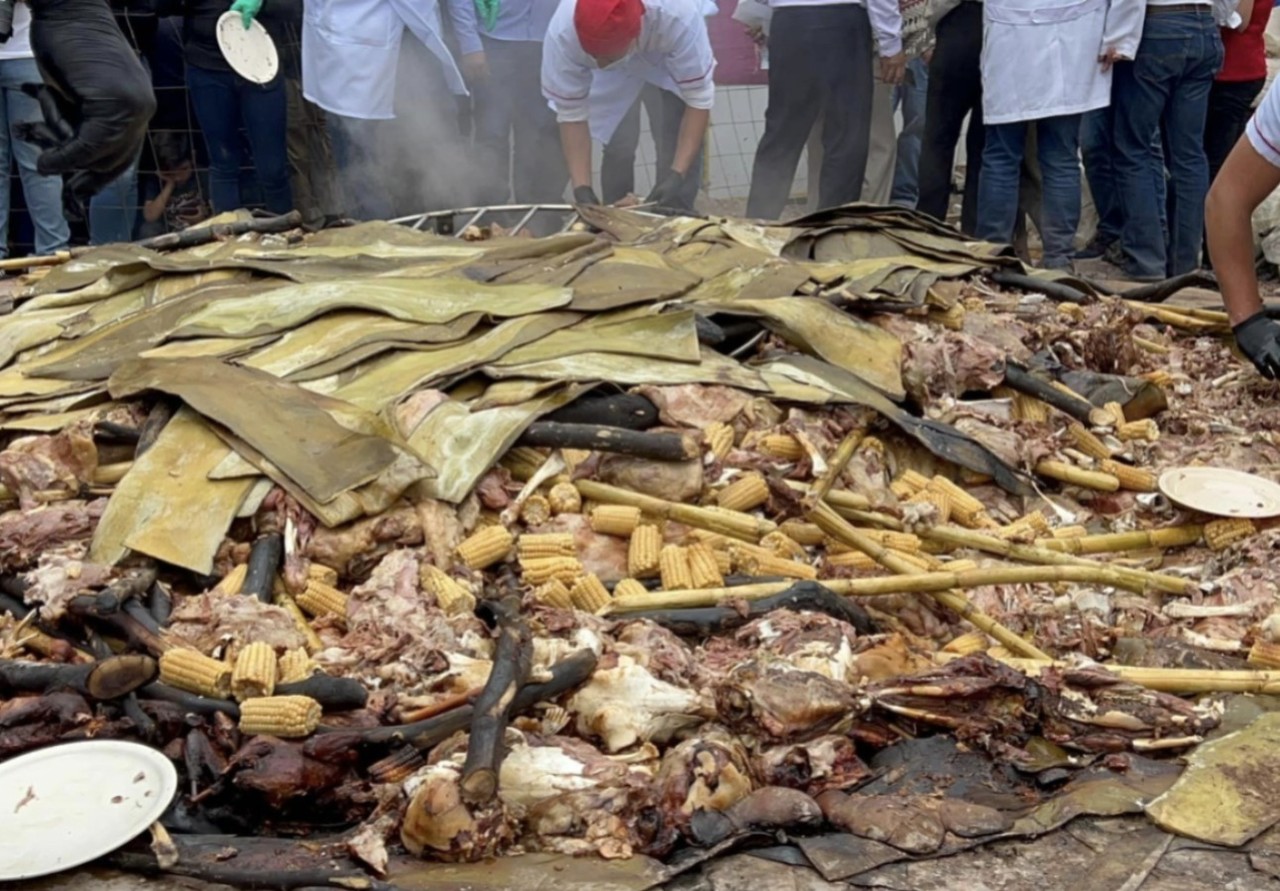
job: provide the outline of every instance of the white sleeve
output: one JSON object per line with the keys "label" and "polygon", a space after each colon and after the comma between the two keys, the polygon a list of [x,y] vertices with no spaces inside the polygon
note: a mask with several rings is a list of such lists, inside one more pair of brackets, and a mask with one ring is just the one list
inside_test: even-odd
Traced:
{"label": "white sleeve", "polygon": [[1268,162],[1274,166],[1280,167],[1280,90],[1274,84],[1268,91],[1246,128],[1246,136],[1254,149]]}
{"label": "white sleeve", "polygon": [[902,52],[902,18],[899,0],[867,0],[867,8],[878,57],[889,58]]}
{"label": "white sleeve", "polygon": [[665,54],[667,72],[673,79],[684,102],[692,108],[710,109],[714,104],[715,88],[713,76],[716,63],[710,42],[705,18],[695,9],[693,14],[670,19],[663,26],[670,34],[670,47]]}
{"label": "white sleeve", "polygon": [[587,122],[589,115],[589,97],[592,80],[592,72],[588,67],[574,61],[564,38],[561,34],[549,32],[544,44],[541,72],[542,93],[556,113],[558,123]]}

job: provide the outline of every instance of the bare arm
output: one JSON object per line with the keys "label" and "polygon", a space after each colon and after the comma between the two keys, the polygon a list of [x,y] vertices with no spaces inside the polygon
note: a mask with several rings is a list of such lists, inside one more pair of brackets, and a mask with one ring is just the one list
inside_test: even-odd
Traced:
{"label": "bare arm", "polygon": [[[560,122],[560,131],[563,151],[573,188],[585,186],[590,187],[592,182],[591,167],[591,136],[588,122],[584,121]],[[683,126],[680,137],[683,138]]]}
{"label": "bare arm", "polygon": [[145,203],[143,210],[144,220],[150,224],[162,219],[174,189],[173,181],[166,180],[159,195],[155,198]]}
{"label": "bare arm", "polygon": [[[1255,4],[1255,0],[1239,0],[1237,8],[1237,12],[1241,18],[1241,23],[1233,30],[1244,31],[1249,25]],[[1263,2],[1268,2],[1268,0],[1263,0]]]}
{"label": "bare arm", "polygon": [[1280,169],[1268,162],[1255,150],[1246,137],[1238,141],[1212,185],[1206,201],[1206,231],[1210,255],[1231,324],[1236,325],[1258,312],[1261,308],[1255,261],[1251,213],[1280,183]]}
{"label": "bare arm", "polygon": [[686,175],[693,165],[701,149],[710,119],[710,110],[686,106],[682,117],[672,164],[673,169],[682,175]]}

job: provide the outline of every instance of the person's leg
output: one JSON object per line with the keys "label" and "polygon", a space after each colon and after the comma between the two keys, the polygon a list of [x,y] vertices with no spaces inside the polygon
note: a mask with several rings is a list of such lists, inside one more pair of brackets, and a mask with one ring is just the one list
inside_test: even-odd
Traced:
{"label": "person's leg", "polygon": [[512,132],[517,103],[527,101],[527,86],[532,73],[522,69],[518,46],[514,42],[493,40],[481,37],[491,77],[472,88],[473,108],[474,167],[478,180],[474,191],[476,204],[483,205],[501,204],[511,200]]}
{"label": "person's leg", "polygon": [[287,153],[286,118],[287,104],[283,77],[277,77],[272,84],[261,86],[239,79],[238,87],[240,112],[252,152],[258,181],[267,210],[275,214],[288,214],[293,208]]}
{"label": "person's leg", "polygon": [[391,215],[391,201],[378,175],[377,164],[378,158],[377,143],[379,126],[382,122],[331,115],[327,118],[334,158],[346,210],[353,217],[359,220],[388,219]]}
{"label": "person's leg", "polygon": [[1121,205],[1118,199],[1113,159],[1114,151],[1113,129],[1114,125],[1114,112],[1112,106],[1087,112],[1082,118],[1080,140],[1081,157],[1098,218],[1098,224],[1093,240],[1077,255],[1081,259],[1101,258],[1110,246],[1119,240],[1123,222]]}
{"label": "person's leg", "polygon": [[[70,229],[63,212],[63,179],[59,176],[40,176],[37,171],[37,161],[41,150],[33,144],[16,138],[12,133],[17,124],[44,120],[38,101],[21,91],[22,83],[41,83],[40,75],[33,59],[0,60],[0,85],[4,91],[9,149],[16,162],[34,231],[34,248],[37,254],[48,254],[66,248],[70,239]],[[5,178],[10,174],[7,157],[2,164]],[[8,217],[9,207],[6,193],[3,214]]]}
{"label": "person's leg", "polygon": [[542,47],[540,43],[529,41],[511,44],[518,56],[520,74],[516,83],[520,86],[514,118],[514,200],[518,203],[557,203],[563,201],[568,175],[560,143],[555,115],[541,94],[540,81]]}
{"label": "person's leg", "polygon": [[811,129],[806,144],[807,195],[805,213],[811,213],[819,209],[820,176],[822,160],[822,117],[821,113]]}
{"label": "person's leg", "polygon": [[1081,194],[1080,170],[1078,156],[1080,125],[1080,115],[1062,115],[1036,121],[1037,154],[1042,180],[1042,213],[1038,224],[1044,247],[1043,267],[1048,268],[1069,268],[1074,251],[1074,241],[1080,218]]}
{"label": "person's leg", "polygon": [[214,213],[221,213],[238,209],[241,204],[239,181],[242,159],[239,104],[234,74],[228,71],[215,71],[188,64],[187,77],[190,99],[198,123],[205,140],[210,166],[209,176],[211,205]]}
{"label": "person's leg", "polygon": [[987,126],[978,191],[978,213],[976,237],[998,243],[1011,243],[1018,211],[1019,172],[1022,164],[1027,126],[1027,122],[1014,122]]}
{"label": "person's leg", "polygon": [[[765,126],[755,154],[746,215],[753,218],[778,219],[789,197],[798,159],[815,121],[827,98],[822,89],[822,68],[832,60],[823,56],[832,41],[821,39],[834,7],[788,7],[775,10],[768,42],[770,63]],[[823,165],[821,188],[825,189],[826,164]]]}
{"label": "person's leg", "polygon": [[[859,200],[866,173],[869,147],[874,87],[872,35],[867,10],[859,5],[832,6],[834,26],[825,30],[826,39],[837,41],[827,47],[824,95],[842,99],[825,103],[823,138],[824,154],[821,175],[820,204],[824,207],[832,207]],[[844,53],[833,52],[837,46],[843,47]]]}
{"label": "person's leg", "polygon": [[867,167],[861,197],[862,201],[881,205],[888,204],[892,190],[897,150],[897,138],[893,99],[895,87],[875,80],[873,88]]}
{"label": "person's leg", "polygon": [[1169,219],[1169,246],[1167,275],[1176,276],[1199,268],[1204,231],[1204,204],[1210,181],[1208,164],[1204,149],[1205,123],[1210,90],[1215,74],[1221,67],[1223,52],[1219,31],[1209,14],[1178,14],[1194,32],[1183,70],[1164,110],[1164,120],[1168,143],[1170,186],[1173,197]]}
{"label": "person's leg", "polygon": [[981,118],[981,95],[970,115],[966,132],[966,165],[960,217],[960,231],[967,233],[975,233],[978,227],[978,196],[985,145],[986,129]]}
{"label": "person's leg", "polygon": [[[1206,122],[1204,143],[1211,185],[1234,146],[1243,135],[1248,121],[1252,113],[1252,104],[1265,85],[1265,79],[1240,82],[1215,82],[1211,88]],[[1202,262],[1207,269],[1210,265],[1207,242],[1202,245]]]}
{"label": "person's leg", "polygon": [[[980,57],[982,40],[983,16],[981,3],[962,3],[938,22],[936,45],[928,70],[924,118],[919,165],[919,192],[916,208],[941,220],[946,220],[951,198],[956,148],[965,119],[972,111],[976,111],[971,122],[967,146],[969,165],[974,165],[981,156],[981,128],[974,129],[974,123],[980,123],[981,89]],[[976,196],[977,175],[971,175]]]}
{"label": "person's leg", "polygon": [[[657,148],[658,165],[655,174],[655,183],[661,181],[673,164],[679,133],[686,107],[684,102],[679,95],[665,90],[659,90],[653,103],[646,103],[646,108],[650,114],[651,128],[655,126],[653,122],[655,117],[658,122],[654,135]],[[677,208],[692,211],[701,185],[704,152],[700,150],[686,174]]]}
{"label": "person's leg", "polygon": [[90,199],[88,224],[91,245],[99,245],[131,241],[138,212],[137,181],[138,163],[136,159],[134,163],[122,174]]}
{"label": "person's leg", "polygon": [[318,196],[313,189],[311,175],[315,165],[311,157],[313,147],[310,131],[311,123],[305,109],[300,78],[288,77],[285,81],[286,103],[286,148],[292,193],[295,199],[294,203],[306,222],[310,224],[320,223],[324,215]]}
{"label": "person's leg", "polygon": [[613,134],[603,148],[601,167],[601,200],[606,204],[611,204],[635,192],[635,172],[636,154],[639,146],[641,101],[638,97],[618,125]]}
{"label": "person's leg", "polygon": [[905,83],[898,88],[903,118],[903,128],[897,139],[897,157],[890,200],[892,204],[907,207],[914,207],[918,197],[918,174],[925,119],[925,106],[928,82],[928,67],[921,58],[909,61]]}

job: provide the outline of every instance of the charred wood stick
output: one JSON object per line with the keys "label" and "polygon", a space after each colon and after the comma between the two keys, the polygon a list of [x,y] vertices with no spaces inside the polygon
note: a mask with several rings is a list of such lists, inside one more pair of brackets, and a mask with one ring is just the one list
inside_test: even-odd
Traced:
{"label": "charred wood stick", "polygon": [[225,700],[220,700],[189,693],[159,682],[153,682],[142,687],[139,692],[140,698],[164,701],[177,705],[192,714],[211,715],[222,713],[236,719],[240,716],[239,708],[235,703]]}
{"label": "charred wood stick", "polygon": [[1087,401],[1063,392],[1016,363],[1010,361],[1006,363],[1005,374],[1005,384],[1015,391],[1034,397],[1062,411],[1083,424],[1090,425],[1090,414],[1095,407]]}
{"label": "charred wood stick", "polygon": [[159,627],[168,626],[173,607],[172,595],[166,586],[157,580],[152,586],[148,595],[148,609]]}
{"label": "charred wood stick", "polygon": [[94,436],[95,440],[113,444],[136,444],[140,435],[140,429],[105,420],[97,422],[94,426]]}
{"label": "charred wood stick", "polygon": [[812,581],[801,581],[782,592],[759,600],[751,601],[745,610],[733,607],[716,607],[641,611],[627,614],[627,619],[648,619],[683,636],[706,636],[740,627],[757,618],[778,609],[788,609],[798,611],[820,612],[850,624],[861,634],[876,634],[879,630],[866,611],[848,598],[840,596],[820,583]]}
{"label": "charred wood stick", "polygon": [[1143,285],[1122,291],[1118,296],[1123,299],[1147,303],[1161,303],[1179,291],[1189,287],[1203,287],[1216,290],[1218,286],[1216,278],[1211,274],[1202,270],[1196,270],[1161,281]]}
{"label": "charred wood stick", "polygon": [[473,805],[489,803],[497,793],[498,773],[504,754],[504,736],[516,694],[527,681],[532,662],[532,635],[527,623],[522,617],[519,600],[514,596],[499,601],[481,604],[480,610],[489,610],[497,626],[497,640],[492,668],[486,684],[474,704],[466,757],[463,768],[461,786],[464,800]]}
{"label": "charred wood stick", "polygon": [[44,693],[56,690],[71,690],[92,699],[102,701],[120,698],[153,681],[158,673],[158,665],[152,657],[140,655],[120,655],[87,664],[66,665],[4,660],[0,660],[0,688],[10,695],[17,693]]}
{"label": "charred wood stick", "polygon": [[136,598],[130,598],[124,602],[122,608],[124,613],[144,628],[152,635],[159,635],[161,629],[155,618],[146,605],[140,600]]}
{"label": "charred wood stick", "polygon": [[179,835],[173,839],[177,852],[177,862],[167,867],[161,865],[153,851],[118,851],[104,859],[108,864],[124,871],[181,876],[198,879],[206,882],[250,889],[276,889],[280,891],[309,888],[328,888],[365,891],[395,891],[395,886],[370,878],[364,871],[350,869],[338,871],[317,866],[303,869],[271,868],[261,864],[261,856],[254,859],[260,862],[241,865],[239,856],[225,860],[227,849],[235,850],[240,839],[233,836],[215,836],[217,849],[207,842],[200,851],[193,843],[193,838]]}
{"label": "charred wood stick", "polygon": [[121,707],[124,714],[133,724],[138,735],[147,741],[156,742],[158,726],[154,719],[142,709],[135,691],[131,693],[121,699]]}
{"label": "charred wood stick", "polygon": [[283,232],[302,226],[302,218],[300,212],[292,211],[287,214],[273,217],[194,227],[179,232],[169,233],[140,241],[138,245],[144,248],[157,251],[178,249],[202,245],[250,233],[270,233]]}
{"label": "charred wood stick", "polygon": [[262,603],[273,603],[273,586],[276,577],[279,573],[283,558],[283,536],[279,533],[271,533],[257,540],[252,547],[247,566],[247,572],[240,593],[244,595],[257,597]]}
{"label": "charred wood stick", "polygon": [[181,403],[177,399],[161,398],[152,407],[139,430],[139,436],[134,450],[135,460],[144,454],[150,449],[176,412]]}
{"label": "charred wood stick", "polygon": [[1064,282],[1047,280],[1002,269],[993,274],[992,281],[1000,286],[1041,293],[1055,300],[1079,304],[1088,304],[1095,301],[1094,296],[1088,292]]}
{"label": "charred wood stick", "polygon": [[658,410],[650,400],[637,394],[622,393],[613,395],[601,396],[588,394],[545,416],[545,421],[566,424],[596,424],[633,430],[645,430],[658,424]]}
{"label": "charred wood stick", "polygon": [[680,462],[694,459],[699,456],[699,449],[693,437],[674,433],[656,433],[592,424],[575,424],[542,421],[531,424],[517,442],[521,446],[567,448],[609,452],[654,460]]}
{"label": "charred wood stick", "polygon": [[353,678],[343,678],[320,675],[316,675],[300,681],[275,685],[275,695],[304,695],[316,700],[326,712],[348,711],[364,708],[368,701],[368,692],[361,682]]}
{"label": "charred wood stick", "polygon": [[477,687],[441,700],[431,705],[416,709],[402,715],[404,723],[411,723],[427,719],[459,707],[472,704],[484,687]]}
{"label": "charred wood stick", "polygon": [[695,332],[699,342],[713,347],[718,346],[726,340],[726,332],[724,328],[710,318],[699,313],[695,313]]}

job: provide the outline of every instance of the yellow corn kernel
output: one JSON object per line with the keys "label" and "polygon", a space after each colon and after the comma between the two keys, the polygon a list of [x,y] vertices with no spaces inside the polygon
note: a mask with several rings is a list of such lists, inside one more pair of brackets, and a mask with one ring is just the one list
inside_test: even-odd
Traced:
{"label": "yellow corn kernel", "polygon": [[735,439],[735,431],[731,425],[720,422],[712,422],[703,431],[705,441],[710,452],[716,459],[723,460],[733,448]]}
{"label": "yellow corn kernel", "polygon": [[930,483],[930,479],[922,474],[914,470],[905,470],[893,481],[907,489],[909,494],[913,494],[927,487]]}
{"label": "yellow corn kernel", "polygon": [[248,700],[240,706],[239,730],[245,735],[268,735],[283,738],[296,738],[308,736],[315,731],[319,724],[322,712],[321,706],[316,700],[306,696],[291,695],[263,697]]}
{"label": "yellow corn kernel", "polygon": [[804,547],[781,531],[776,531],[768,534],[761,540],[760,545],[772,551],[779,556],[790,559],[804,560],[808,556]]}
{"label": "yellow corn kernel", "polygon": [[1108,402],[1102,407],[1112,420],[1108,426],[1118,428],[1126,423],[1126,419],[1123,407],[1119,402]]}
{"label": "yellow corn kernel", "polygon": [[943,562],[939,568],[943,571],[957,573],[973,571],[978,569],[979,567],[976,561],[971,559],[957,559]]}
{"label": "yellow corn kernel", "polygon": [[536,527],[547,523],[551,517],[551,510],[549,501],[545,496],[535,493],[526,498],[521,506],[519,516],[521,521],[528,527]]}
{"label": "yellow corn kernel", "polygon": [[902,503],[907,504],[932,504],[936,510],[937,514],[936,522],[945,524],[950,519],[951,507],[951,497],[943,492],[927,488],[909,495]]}
{"label": "yellow corn kernel", "polygon": [[711,588],[724,587],[724,578],[720,571],[715,552],[707,544],[700,543],[689,546],[686,550],[687,557],[690,569],[691,587],[696,588]]}
{"label": "yellow corn kernel", "polygon": [[817,579],[817,570],[812,565],[780,557],[771,552],[761,553],[744,551],[738,565],[746,574],[759,577],[777,577],[807,580]]}
{"label": "yellow corn kernel", "polygon": [[651,578],[658,575],[660,567],[659,563],[663,542],[662,532],[656,525],[638,525],[632,533],[628,548],[628,574],[636,579]]}
{"label": "yellow corn kernel", "polygon": [[1068,434],[1074,447],[1082,453],[1096,460],[1109,460],[1112,456],[1112,452],[1101,439],[1080,423],[1074,422],[1067,427]]}
{"label": "yellow corn kernel", "polygon": [[343,592],[315,580],[309,580],[305,591],[298,595],[296,599],[299,606],[307,613],[315,617],[334,615],[345,620],[347,613],[348,597]]}
{"label": "yellow corn kernel", "polygon": [[595,614],[600,612],[608,606],[612,599],[608,591],[596,574],[585,574],[574,584],[569,593],[572,606],[579,610]]}
{"label": "yellow corn kernel", "polygon": [[1116,436],[1123,441],[1145,440],[1152,443],[1159,439],[1159,429],[1154,419],[1146,418],[1121,424],[1116,428]]}
{"label": "yellow corn kernel", "polygon": [[214,698],[227,698],[231,691],[232,666],[224,662],[207,656],[194,649],[175,647],[164,652],[159,659],[159,676],[162,683],[191,693]]}
{"label": "yellow corn kernel", "polygon": [[531,534],[527,533],[520,536],[517,541],[517,550],[520,561],[533,558],[558,557],[573,557],[576,553],[576,547],[573,534],[566,533]]}
{"label": "yellow corn kernel", "polygon": [[967,311],[962,303],[957,302],[944,310],[934,310],[929,313],[929,318],[936,321],[944,327],[956,331],[963,330],[966,315]]}
{"label": "yellow corn kernel", "polygon": [[1056,539],[1071,539],[1083,537],[1089,534],[1087,527],[1080,525],[1067,525],[1069,526],[1058,527],[1052,531],[1052,537]]}
{"label": "yellow corn kernel", "polygon": [[850,550],[842,553],[828,555],[825,559],[825,564],[830,567],[848,569],[859,571],[868,571],[880,568],[880,564],[872,557],[860,551]]}
{"label": "yellow corn kernel", "polygon": [[1059,303],[1057,309],[1058,313],[1067,317],[1076,322],[1082,322],[1086,316],[1086,312],[1084,307],[1078,304],[1064,303]]}
{"label": "yellow corn kernel", "polygon": [[1247,662],[1261,669],[1268,670],[1280,669],[1280,644],[1259,639],[1252,645],[1247,656]]}
{"label": "yellow corn kernel", "polygon": [[1203,525],[1203,535],[1205,543],[1211,550],[1219,551],[1224,549],[1228,546],[1251,537],[1256,533],[1256,528],[1250,520],[1241,518],[1216,520]]}
{"label": "yellow corn kernel", "polygon": [[447,615],[461,615],[473,612],[476,605],[476,598],[468,588],[440,568],[430,564],[423,564],[420,573],[421,586],[434,597],[437,606]]}
{"label": "yellow corn kernel", "polygon": [[799,544],[806,547],[815,547],[823,544],[825,535],[817,525],[792,519],[784,521],[779,528],[780,532]]}
{"label": "yellow corn kernel", "polygon": [[563,609],[572,609],[572,602],[569,589],[565,583],[558,578],[554,578],[536,589],[533,596],[538,603],[548,606]]}
{"label": "yellow corn kernel", "polygon": [[625,538],[631,536],[641,519],[641,511],[637,507],[622,505],[602,505],[593,509],[590,515],[590,523],[592,530],[597,533],[611,535]]}
{"label": "yellow corn kernel", "polygon": [[887,453],[887,449],[884,443],[880,438],[873,436],[864,436],[858,444],[857,451],[869,451],[877,453],[882,459]]}
{"label": "yellow corn kernel", "polygon": [[289,649],[279,657],[277,664],[277,684],[283,684],[292,683],[304,680],[312,676],[318,668],[305,649],[301,648]]}
{"label": "yellow corn kernel", "polygon": [[1156,492],[1158,487],[1158,478],[1154,473],[1146,469],[1134,467],[1112,460],[1107,460],[1099,463],[1100,470],[1113,476],[1118,480],[1121,489],[1140,492]]}
{"label": "yellow corn kernel", "polygon": [[547,497],[549,506],[553,514],[572,513],[578,513],[581,509],[582,504],[580,494],[575,486],[569,482],[562,482],[554,485],[549,491]]}
{"label": "yellow corn kernel", "polygon": [[1032,511],[1020,518],[1017,522],[1021,523],[1029,527],[1038,535],[1050,535],[1052,528],[1047,518],[1041,510],[1037,509]]}
{"label": "yellow corn kernel", "polygon": [[241,591],[247,575],[247,564],[236,564],[214,587],[210,593],[222,595],[238,595]]}
{"label": "yellow corn kernel", "polygon": [[721,576],[727,576],[731,574],[733,570],[733,559],[731,553],[726,550],[712,550],[712,556],[716,563],[717,569]]}
{"label": "yellow corn kernel", "polygon": [[973,514],[985,510],[985,505],[980,501],[949,479],[940,475],[936,475],[926,484],[929,488],[949,496],[951,503],[951,511],[953,515],[964,514]]}
{"label": "yellow corn kernel", "polygon": [[248,699],[272,695],[277,679],[277,658],[273,647],[261,640],[249,644],[242,649],[237,656],[233,670],[231,684],[231,692],[236,700],[242,702]]}
{"label": "yellow corn kernel", "polygon": [[505,559],[511,551],[514,541],[512,534],[503,525],[490,525],[475,532],[456,547],[456,555],[468,568],[478,570],[485,569]]}
{"label": "yellow corn kernel", "polygon": [[533,586],[541,585],[556,578],[566,584],[570,584],[584,571],[579,559],[568,557],[550,557],[548,558],[532,558],[521,562],[522,579],[526,583]]}
{"label": "yellow corn kernel", "polygon": [[546,455],[541,451],[532,447],[517,446],[512,448],[502,457],[501,462],[511,473],[514,479],[526,481],[532,478],[546,461]]}
{"label": "yellow corn kernel", "polygon": [[988,648],[989,642],[985,634],[981,632],[975,631],[956,637],[941,648],[943,652],[965,655],[982,652]]}
{"label": "yellow corn kernel", "polygon": [[749,511],[762,505],[768,500],[769,494],[767,482],[759,473],[752,472],[744,474],[718,492],[717,505],[725,509],[739,511]]}
{"label": "yellow corn kernel", "polygon": [[1159,387],[1166,388],[1173,384],[1173,377],[1171,373],[1166,370],[1161,369],[1142,374],[1140,377]]}
{"label": "yellow corn kernel", "polygon": [[899,501],[903,501],[911,497],[916,491],[913,487],[899,479],[892,481],[889,485],[889,489]]}
{"label": "yellow corn kernel", "polygon": [[770,457],[786,461],[796,461],[804,456],[805,450],[797,438],[789,434],[768,434],[761,437],[756,444],[756,450]]}
{"label": "yellow corn kernel", "polygon": [[1038,423],[1046,422],[1050,415],[1050,407],[1041,400],[1018,392],[1013,399],[1013,413],[1016,420]]}
{"label": "yellow corn kernel", "polygon": [[667,590],[686,589],[692,587],[692,576],[686,548],[668,544],[660,551],[660,572],[662,587]]}
{"label": "yellow corn kernel", "polygon": [[336,586],[340,577],[335,569],[312,562],[308,568],[308,578],[318,581],[331,586]]}
{"label": "yellow corn kernel", "polygon": [[632,598],[642,598],[648,595],[648,589],[639,581],[632,578],[626,578],[616,583],[613,594],[615,599]]}

